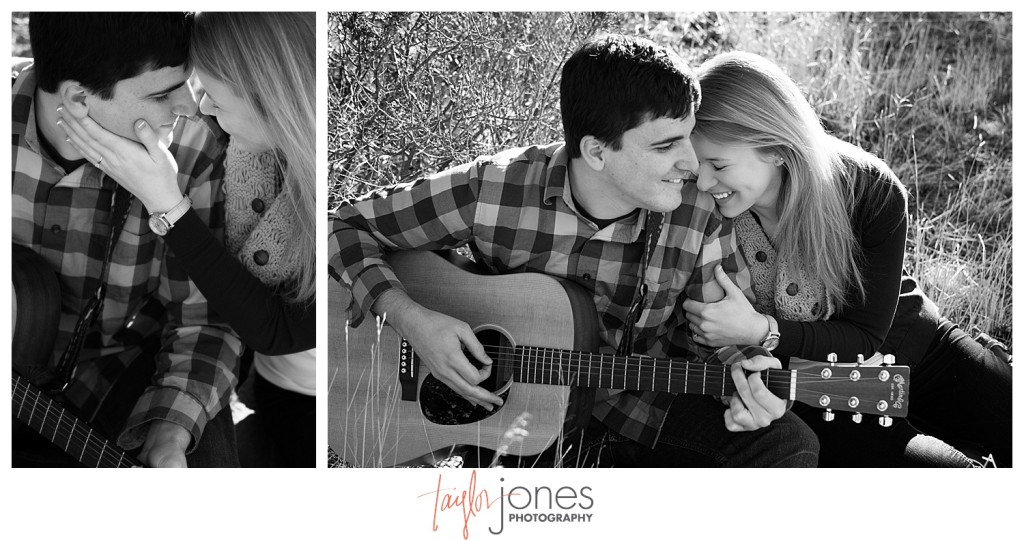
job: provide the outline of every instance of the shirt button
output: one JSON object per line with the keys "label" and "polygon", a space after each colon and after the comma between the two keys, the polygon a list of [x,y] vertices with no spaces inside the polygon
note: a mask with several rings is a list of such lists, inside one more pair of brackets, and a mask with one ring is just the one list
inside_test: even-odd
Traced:
{"label": "shirt button", "polygon": [[591,274],[587,273],[585,273],[582,277],[583,280],[588,282],[591,281]]}
{"label": "shirt button", "polygon": [[50,229],[52,233],[57,234],[61,232],[62,230],[61,226],[58,224],[53,224]]}
{"label": "shirt button", "polygon": [[257,213],[262,213],[265,209],[265,205],[263,201],[258,198],[252,199],[251,206],[252,210]]}
{"label": "shirt button", "polygon": [[758,251],[755,256],[756,260],[759,262],[765,262],[767,259],[767,254],[763,251]]}
{"label": "shirt button", "polygon": [[787,294],[791,296],[795,296],[799,292],[799,288],[797,284],[793,283],[790,283],[786,290]]}
{"label": "shirt button", "polygon": [[269,260],[269,255],[267,251],[263,250],[259,250],[254,253],[253,256],[254,261],[257,265],[262,266],[266,265]]}

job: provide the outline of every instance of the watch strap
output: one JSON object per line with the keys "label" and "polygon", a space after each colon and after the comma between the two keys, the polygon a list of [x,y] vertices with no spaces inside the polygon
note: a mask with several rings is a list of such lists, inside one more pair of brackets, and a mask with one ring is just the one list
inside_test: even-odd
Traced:
{"label": "watch strap", "polygon": [[192,201],[187,194],[182,196],[182,200],[169,210],[165,212],[156,214],[157,218],[161,220],[168,229],[172,228],[177,221],[185,214],[192,205]]}

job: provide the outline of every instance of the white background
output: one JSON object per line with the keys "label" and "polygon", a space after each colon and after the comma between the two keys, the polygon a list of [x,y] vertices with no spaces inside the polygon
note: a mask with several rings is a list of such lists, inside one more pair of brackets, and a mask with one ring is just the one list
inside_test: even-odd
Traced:
{"label": "white background", "polygon": [[[1024,484],[1017,469],[991,469],[979,471],[849,469],[804,471],[694,470],[477,470],[477,489],[487,490],[492,501],[502,486],[591,487],[593,522],[567,525],[505,523],[505,531],[499,537],[486,532],[499,521],[494,509],[469,520],[469,539],[729,539],[765,537],[795,539],[995,539],[1016,538]],[[419,497],[436,489],[440,474],[445,488],[467,490],[471,470],[375,470],[325,469],[326,451],[317,470],[166,471],[10,470],[10,404],[0,399],[0,537],[7,539],[227,539],[244,536],[260,539],[462,539],[462,519],[458,509],[442,513],[433,532],[433,496]],[[360,1],[310,2],[164,2],[145,7],[136,2],[16,2],[12,9],[250,9],[318,11],[318,141],[319,201],[326,202],[326,11],[382,9],[573,10],[624,9],[678,10],[682,9],[787,10],[792,9],[1013,10],[1009,2],[976,2],[944,5],[934,2],[860,2],[848,5],[730,2],[515,2],[477,3]],[[326,343],[327,305],[321,301],[318,314],[320,343]],[[320,347],[318,388],[326,390],[326,347]],[[2,279],[9,280],[9,246],[0,242]],[[1,308],[3,344],[10,344],[9,308]],[[9,145],[10,108],[2,107],[3,140]],[[318,426],[326,427],[326,395],[318,397]],[[0,372],[8,374],[9,348],[0,357]],[[9,306],[9,290],[0,287],[0,305]],[[318,236],[326,240],[326,215],[323,211]],[[326,293],[327,272],[319,275],[319,291]],[[326,432],[320,429],[318,448],[326,450]],[[326,263],[326,243],[319,245],[318,260]],[[0,234],[6,234],[11,222],[0,219]],[[0,190],[4,209],[10,209],[7,192]],[[9,58],[10,39],[3,39],[3,50]],[[3,151],[2,166],[9,166],[10,154]],[[1020,420],[1020,396],[1015,401],[1016,418]],[[1014,43],[1014,56],[1020,59],[1020,43]],[[1014,166],[1014,181],[1020,180],[1019,166]],[[1019,212],[1013,214],[1018,232]]]}

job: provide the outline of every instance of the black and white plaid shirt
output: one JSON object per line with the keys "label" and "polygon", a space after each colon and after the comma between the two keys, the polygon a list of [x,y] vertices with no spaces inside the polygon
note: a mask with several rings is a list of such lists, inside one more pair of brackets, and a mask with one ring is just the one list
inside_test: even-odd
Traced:
{"label": "black and white plaid shirt", "polygon": [[[331,216],[330,275],[350,287],[354,304],[349,308],[352,324],[357,326],[382,292],[401,285],[382,257],[385,251],[454,249],[468,244],[477,262],[496,274],[538,272],[571,280],[591,292],[598,312],[603,353],[614,353],[623,335],[623,326],[639,280],[641,257],[644,249],[646,209],[600,229],[576,210],[568,181],[568,155],[562,143],[508,150],[413,182],[377,192],[341,205]],[[635,353],[658,357],[731,361],[751,354],[750,349],[724,348],[714,352],[699,347],[691,341],[681,303],[686,297],[703,301],[718,292],[713,269],[720,263],[736,284],[752,299],[751,279],[732,232],[732,223],[723,219],[710,196],[689,183],[682,188],[682,204],[667,215],[644,279],[649,291],[635,328]],[[599,391],[593,414],[616,432],[653,447],[673,397],[665,392]]]}

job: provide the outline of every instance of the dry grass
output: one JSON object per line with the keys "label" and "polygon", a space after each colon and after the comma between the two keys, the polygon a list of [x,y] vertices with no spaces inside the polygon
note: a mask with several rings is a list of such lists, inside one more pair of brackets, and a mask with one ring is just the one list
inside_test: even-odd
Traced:
{"label": "dry grass", "polygon": [[884,158],[910,189],[912,218],[906,265],[918,277],[943,314],[970,331],[977,327],[1012,346],[1011,15],[982,13],[811,13],[561,14],[557,13],[367,14],[330,14],[329,164],[330,206],[349,197],[444,168],[508,146],[559,140],[561,136],[557,110],[557,75],[564,59],[578,43],[600,30],[639,34],[675,48],[694,65],[723,50],[745,50],[763,54],[780,64],[801,84],[831,132]]}

